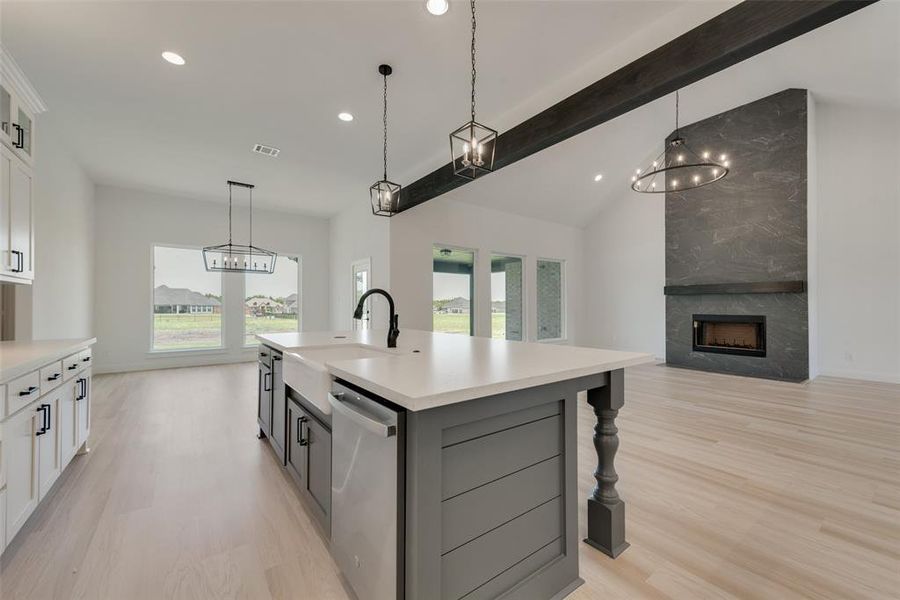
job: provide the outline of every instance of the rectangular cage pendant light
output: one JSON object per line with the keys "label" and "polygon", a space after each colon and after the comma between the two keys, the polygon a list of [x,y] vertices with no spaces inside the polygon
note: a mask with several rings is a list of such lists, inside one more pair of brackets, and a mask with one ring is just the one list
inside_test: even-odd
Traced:
{"label": "rectangular cage pendant light", "polygon": [[[213,272],[225,272],[246,273],[273,274],[278,253],[252,245],[252,191],[255,186],[251,184],[227,180],[229,191],[229,208],[228,212],[229,226],[229,241],[225,244],[204,247],[202,252],[206,270]],[[245,245],[232,243],[232,190],[234,186],[249,189],[250,204],[249,221],[249,242]]]}

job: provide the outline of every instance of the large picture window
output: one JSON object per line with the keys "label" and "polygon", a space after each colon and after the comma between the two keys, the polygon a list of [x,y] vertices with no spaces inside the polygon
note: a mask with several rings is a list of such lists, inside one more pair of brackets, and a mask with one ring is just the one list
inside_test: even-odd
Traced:
{"label": "large picture window", "polygon": [[473,305],[474,289],[474,271],[475,255],[474,251],[440,246],[433,246],[433,331],[474,335]]}
{"label": "large picture window", "polygon": [[537,340],[560,340],[565,338],[564,262],[556,260],[538,260],[536,284],[537,292]]}
{"label": "large picture window", "polygon": [[257,341],[254,336],[260,334],[291,332],[299,331],[300,323],[300,263],[297,257],[279,255],[276,260],[274,274],[260,274],[250,273],[245,275],[244,334],[244,345],[255,345]]}
{"label": "large picture window", "polygon": [[210,273],[205,270],[200,249],[155,246],[153,250],[153,323],[152,350],[157,351],[205,349],[222,347],[222,273]]}
{"label": "large picture window", "polygon": [[523,334],[523,261],[521,257],[498,255],[492,255],[491,260],[491,308],[492,338],[522,341]]}

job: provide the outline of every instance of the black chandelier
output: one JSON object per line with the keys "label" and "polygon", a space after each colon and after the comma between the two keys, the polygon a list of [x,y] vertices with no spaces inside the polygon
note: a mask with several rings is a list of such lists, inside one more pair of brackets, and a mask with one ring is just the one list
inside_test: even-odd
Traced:
{"label": "black chandelier", "polygon": [[722,179],[730,171],[728,157],[723,153],[716,160],[708,150],[699,155],[687,146],[685,139],[680,135],[679,122],[679,92],[676,91],[675,132],[674,136],[662,153],[646,168],[636,170],[631,180],[631,190],[643,193],[659,193],[679,191],[701,187]]}
{"label": "black chandelier", "polygon": [[387,171],[387,77],[392,74],[392,67],[386,64],[378,66],[378,71],[383,77],[383,179],[376,182],[370,187],[370,197],[373,214],[390,217],[399,212],[399,205],[401,185],[388,180]]}
{"label": "black chandelier", "polygon": [[451,161],[453,168],[454,174],[469,179],[474,179],[478,176],[491,172],[493,168],[495,149],[498,131],[476,122],[476,98],[475,94],[476,76],[476,19],[475,0],[471,0],[471,120],[450,134]]}
{"label": "black chandelier", "polygon": [[[255,186],[251,184],[227,180],[229,203],[228,207],[229,237],[228,243],[219,245],[204,247],[202,250],[206,271],[269,274],[274,272],[277,253],[257,247],[252,244],[252,191]],[[235,186],[248,189],[250,206],[249,219],[249,241],[247,245],[233,244],[232,239],[232,191]]]}

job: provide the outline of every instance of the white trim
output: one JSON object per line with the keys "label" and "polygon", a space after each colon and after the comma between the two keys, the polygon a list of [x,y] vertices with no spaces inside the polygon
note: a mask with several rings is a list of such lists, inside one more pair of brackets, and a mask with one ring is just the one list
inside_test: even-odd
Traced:
{"label": "white trim", "polygon": [[32,85],[7,49],[0,42],[0,76],[4,82],[9,82],[19,99],[34,116],[47,111],[46,105],[36,90]]}
{"label": "white trim", "polygon": [[892,384],[900,384],[900,374],[887,372],[881,372],[859,371],[843,369],[834,369],[822,368],[814,379],[821,377],[827,377],[865,381]]}

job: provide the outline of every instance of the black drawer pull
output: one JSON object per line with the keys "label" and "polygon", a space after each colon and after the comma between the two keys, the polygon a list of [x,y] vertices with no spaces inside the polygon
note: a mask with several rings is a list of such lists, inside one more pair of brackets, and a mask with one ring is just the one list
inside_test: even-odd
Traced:
{"label": "black drawer pull", "polygon": [[46,416],[44,412],[47,405],[43,404],[36,408],[36,412],[42,413],[42,418],[41,429],[35,433],[36,437],[44,434],[48,431],[44,423],[46,423]]}
{"label": "black drawer pull", "polygon": [[77,369],[78,365],[77,363],[72,363],[68,368],[68,370],[73,370]]}
{"label": "black drawer pull", "polygon": [[55,381],[61,378],[61,373],[54,373],[54,374],[48,377],[47,376],[47,381]]}
{"label": "black drawer pull", "polygon": [[82,362],[89,362],[91,359],[91,357],[89,356],[82,359]]}
{"label": "black drawer pull", "polygon": [[305,423],[309,420],[304,416],[300,416],[297,420],[297,443],[303,447],[309,443],[303,438],[302,431],[303,423]]}
{"label": "black drawer pull", "polygon": [[23,390],[19,392],[19,396],[27,396],[32,394],[39,389],[35,386],[31,386],[25,390]]}

